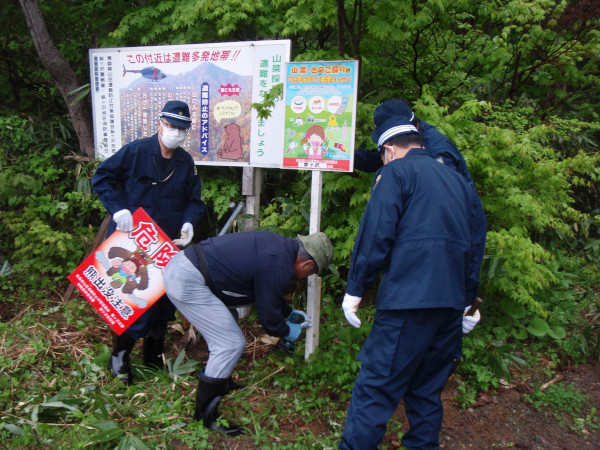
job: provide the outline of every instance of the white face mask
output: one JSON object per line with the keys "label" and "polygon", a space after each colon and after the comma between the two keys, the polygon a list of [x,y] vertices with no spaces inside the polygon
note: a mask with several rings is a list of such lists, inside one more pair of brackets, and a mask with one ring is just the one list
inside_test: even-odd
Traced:
{"label": "white face mask", "polygon": [[[384,147],[384,165],[386,165],[390,162],[393,160],[388,160],[388,151],[390,151],[388,147]],[[392,148],[393,150],[393,147]]]}
{"label": "white face mask", "polygon": [[181,146],[185,141],[187,137],[186,131],[173,128],[168,128],[162,124],[162,129],[161,140],[164,146],[169,149],[175,149]]}

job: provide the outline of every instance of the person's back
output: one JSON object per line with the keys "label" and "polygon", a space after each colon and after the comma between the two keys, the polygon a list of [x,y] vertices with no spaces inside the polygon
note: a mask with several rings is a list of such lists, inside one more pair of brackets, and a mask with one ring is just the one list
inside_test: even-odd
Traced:
{"label": "person's back", "polygon": [[295,275],[294,263],[297,257],[299,246],[296,241],[269,231],[257,231],[251,230],[210,238],[185,249],[184,254],[193,264],[209,276],[216,296],[229,308],[234,307],[255,304],[259,320],[267,332],[275,336],[284,336],[288,331],[286,324],[281,320],[281,311],[288,308],[283,299],[285,293]]}
{"label": "person's back", "polygon": [[[240,305],[251,303],[255,301],[255,283],[266,277],[270,279],[272,289],[287,286],[294,275],[293,265],[298,251],[298,245],[292,240],[278,234],[266,231],[246,231],[239,233],[234,233],[205,240],[200,243],[209,267],[209,271],[216,288],[233,294],[229,304],[235,305],[235,298],[239,298]],[[190,253],[193,249],[185,250]]]}
{"label": "person's back", "polygon": [[[412,149],[404,158],[396,160],[383,167],[379,173],[381,180],[390,178],[389,183],[385,182],[374,189],[398,189],[393,195],[399,195],[402,199],[394,244],[390,256],[390,264],[385,268],[377,301],[377,309],[404,309],[438,307],[442,306],[462,309],[465,305],[465,291],[471,239],[470,224],[474,202],[474,193],[464,178],[457,172],[437,162],[424,149]],[[370,207],[378,208],[378,198],[374,197]]]}
{"label": "person's back", "polygon": [[362,448],[374,449],[384,436],[387,422],[402,399],[410,427],[402,438],[402,444],[409,448],[438,448],[442,417],[441,391],[461,352],[464,308],[473,303],[479,283],[478,276],[485,243],[485,215],[475,190],[463,176],[436,161],[423,146],[423,140],[408,116],[393,116],[385,121],[372,133],[384,165],[376,174],[370,198],[361,222],[354,249],[342,307],[346,318],[352,326],[359,328],[362,324],[356,313],[369,283],[381,272],[384,276],[378,289],[376,311],[370,333],[357,358],[362,363],[354,387],[339,447],[343,449]]}
{"label": "person's back", "polygon": [[[391,99],[378,106],[374,112],[373,117],[376,129],[386,120],[394,116],[405,116],[409,117],[411,122],[416,126],[423,139],[423,146],[431,155],[435,159],[439,162],[455,170],[462,175],[466,179],[468,183],[474,184],[467,167],[467,165],[462,155],[454,143],[434,126],[417,117],[407,104],[402,99]],[[356,149],[354,155],[354,169],[366,172],[374,172],[382,166],[382,162],[380,158],[377,150],[360,149]]]}
{"label": "person's back", "polygon": [[377,309],[411,309],[444,307],[459,310],[472,303],[479,285],[478,274],[485,243],[485,216],[478,196],[472,184],[459,173],[440,163],[422,145],[422,139],[407,117],[388,118],[374,134],[385,164],[375,175],[371,195],[363,216],[356,240],[346,290],[351,296],[360,297],[378,274],[383,274],[377,300]]}

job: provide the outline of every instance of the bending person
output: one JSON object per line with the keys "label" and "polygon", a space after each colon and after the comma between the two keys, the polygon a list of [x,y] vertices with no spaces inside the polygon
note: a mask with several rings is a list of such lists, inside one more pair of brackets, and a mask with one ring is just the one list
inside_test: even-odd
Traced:
{"label": "bending person", "polygon": [[[230,376],[246,346],[245,337],[232,313],[236,307],[255,304],[259,321],[269,335],[295,341],[303,328],[311,326],[310,318],[304,312],[295,310],[285,301],[284,295],[293,279],[322,273],[333,260],[333,246],[325,233],[316,233],[291,239],[268,231],[245,231],[211,238],[189,247],[175,255],[166,266],[163,277],[167,294],[176,307],[202,335],[209,347],[209,357],[204,371],[199,377],[194,418],[203,421],[204,425],[214,430],[230,435],[237,435],[242,432],[238,426],[225,427],[217,423],[219,401],[234,387]],[[303,319],[297,320],[298,314]]]}

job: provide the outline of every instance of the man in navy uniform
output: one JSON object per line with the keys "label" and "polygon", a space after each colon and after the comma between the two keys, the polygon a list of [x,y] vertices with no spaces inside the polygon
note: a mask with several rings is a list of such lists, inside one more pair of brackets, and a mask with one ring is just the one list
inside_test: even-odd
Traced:
{"label": "man in navy uniform", "polygon": [[[432,125],[417,117],[407,104],[401,99],[392,99],[384,102],[375,109],[373,116],[374,123],[376,128],[380,126],[387,119],[394,116],[399,116],[408,117],[412,125],[417,129],[423,140],[423,146],[435,160],[455,170],[462,175],[469,183],[473,183],[471,176],[468,170],[467,165],[462,155],[453,142],[449,139]],[[359,170],[366,172],[374,172],[382,166],[382,161],[379,154],[379,149],[371,150],[363,149],[355,150],[354,161],[354,167]],[[373,138],[377,132],[374,130]]]}
{"label": "man in navy uniform", "polygon": [[209,348],[209,357],[205,369],[199,377],[194,418],[209,428],[230,435],[238,435],[241,431],[238,426],[232,425],[227,427],[219,424],[217,407],[223,396],[235,387],[230,376],[246,346],[245,337],[238,325],[233,313],[236,307],[255,304],[259,321],[267,333],[293,342],[298,338],[302,329],[311,326],[311,320],[304,311],[295,310],[284,300],[284,296],[293,278],[305,278],[312,274],[322,274],[333,260],[333,246],[325,233],[320,232],[292,239],[267,231],[247,231],[210,238],[187,248],[173,257],[165,269],[163,277],[167,294],[177,308],[203,336]]}
{"label": "man in navy uniform", "polygon": [[402,398],[410,427],[401,440],[407,448],[437,448],[443,413],[441,392],[461,352],[463,330],[468,331],[475,325],[464,320],[463,314],[475,299],[479,285],[479,273],[485,245],[486,222],[481,202],[473,187],[461,174],[438,162],[428,150],[423,148],[423,141],[409,117],[390,117],[376,128],[373,137],[379,148],[384,165],[376,172],[370,198],[361,221],[354,248],[342,307],[349,323],[357,328],[362,324],[356,313],[364,292],[378,274],[383,273],[376,299],[376,310],[373,327],[358,356],[362,364],[354,386],[343,433],[339,447],[343,449],[375,449],[385,434],[386,424]]}
{"label": "man in navy uniform", "polygon": [[[182,147],[192,122],[188,105],[181,101],[167,101],[158,118],[158,132],[152,136],[131,142],[100,164],[91,180],[93,188],[100,200],[112,217],[107,233],[109,237],[115,229],[125,232],[133,230],[132,213],[141,206],[175,244],[183,247],[191,242],[194,232],[194,227],[204,214],[206,206],[201,199],[201,179],[197,174],[193,159]],[[113,348],[109,366],[113,376],[129,383],[133,380],[128,357],[138,339],[144,338],[143,355],[145,365],[154,368],[164,368],[162,356],[168,320],[174,320],[175,308],[167,297],[163,296],[120,336],[113,335]]]}

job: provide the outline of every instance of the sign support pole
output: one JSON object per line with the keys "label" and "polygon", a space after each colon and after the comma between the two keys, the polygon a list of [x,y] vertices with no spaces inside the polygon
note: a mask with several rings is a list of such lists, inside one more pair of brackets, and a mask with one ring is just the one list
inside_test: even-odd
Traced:
{"label": "sign support pole", "polygon": [[[306,329],[305,359],[308,359],[318,346],[319,341],[320,319],[321,293],[321,277],[315,274],[308,277],[307,298],[307,313],[312,322],[312,327]],[[320,232],[321,205],[322,189],[322,171],[317,170],[313,170],[311,181],[311,204],[309,230],[309,234]]]}
{"label": "sign support pole", "polygon": [[[244,230],[253,230],[258,226],[260,213],[260,197],[262,188],[263,176],[263,172],[261,168],[247,166],[243,167],[242,182],[242,195],[246,196],[245,214],[252,215],[252,217],[241,221]],[[238,315],[241,318],[245,318],[251,313],[252,306],[237,307]]]}
{"label": "sign support pole", "polygon": [[263,173],[261,168],[256,168],[249,166],[243,167],[242,191],[242,195],[246,196],[246,203],[245,214],[252,215],[252,217],[243,221],[243,226],[244,230],[250,230],[254,229],[258,226],[260,213],[260,198],[262,187]]}

